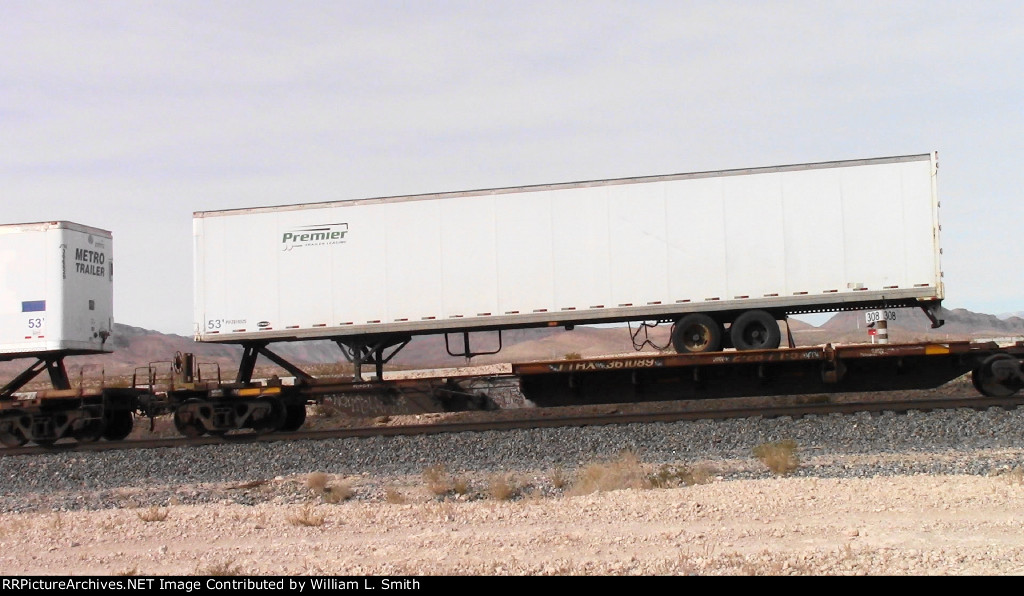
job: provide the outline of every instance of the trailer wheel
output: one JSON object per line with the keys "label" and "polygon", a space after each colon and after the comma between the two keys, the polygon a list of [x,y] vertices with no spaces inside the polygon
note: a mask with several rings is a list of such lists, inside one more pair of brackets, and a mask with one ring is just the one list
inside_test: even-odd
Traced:
{"label": "trailer wheel", "polygon": [[120,410],[116,411],[108,411],[105,422],[105,426],[102,432],[102,437],[109,441],[117,441],[122,440],[128,436],[131,432],[133,427],[133,418],[131,410]]}
{"label": "trailer wheel", "polygon": [[781,331],[775,317],[763,310],[752,310],[742,313],[732,324],[730,330],[730,338],[734,347],[740,351],[764,349],[775,349],[779,347],[781,342]]}
{"label": "trailer wheel", "polygon": [[1013,395],[1021,389],[1021,382],[1018,376],[1008,376],[1005,370],[1001,373],[995,369],[996,362],[1011,360],[1019,367],[1017,359],[1009,354],[999,353],[990,356],[972,371],[972,384],[981,394],[990,397],[1008,397]]}
{"label": "trailer wheel", "polygon": [[672,332],[672,342],[677,353],[694,353],[718,351],[721,347],[722,333],[720,325],[708,315],[700,313],[693,313],[683,317],[674,324]]}

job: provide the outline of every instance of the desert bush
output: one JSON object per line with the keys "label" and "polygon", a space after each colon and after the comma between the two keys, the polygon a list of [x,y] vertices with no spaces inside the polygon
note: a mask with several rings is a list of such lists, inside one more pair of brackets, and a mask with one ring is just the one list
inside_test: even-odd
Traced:
{"label": "desert bush", "polygon": [[306,477],[306,487],[314,491],[324,491],[326,488],[330,477],[325,473],[321,472],[313,472]]}
{"label": "desert bush", "polygon": [[564,355],[564,359],[567,360],[578,360],[582,359],[582,355],[578,352],[569,352]]}
{"label": "desert bush", "polygon": [[510,475],[506,474],[496,474],[492,476],[488,485],[488,494],[492,499],[502,501],[511,499],[518,493],[518,488]]}
{"label": "desert bush", "polygon": [[435,495],[443,495],[452,490],[452,485],[447,470],[442,465],[434,465],[427,468],[423,471],[423,479],[428,490]]}
{"label": "desert bush", "polygon": [[1004,478],[1009,484],[1018,485],[1024,484],[1024,469],[1018,466],[1011,469],[1001,468],[993,471],[988,474],[991,476],[999,476]]}
{"label": "desert bush", "polygon": [[778,475],[786,475],[796,470],[799,466],[799,459],[796,453],[797,443],[791,439],[786,439],[777,442],[761,444],[753,448],[753,454],[773,472]]}
{"label": "desert bush", "polygon": [[392,487],[387,487],[385,490],[385,501],[392,504],[404,504],[408,502],[408,500],[404,494],[396,488]]}
{"label": "desert bush", "polygon": [[714,477],[713,472],[705,466],[683,466],[666,464],[660,467],[649,477],[653,488],[670,488],[710,483]]}
{"label": "desert bush", "polygon": [[562,489],[569,485],[569,477],[561,467],[557,467],[551,471],[549,478],[553,487],[557,489]]}
{"label": "desert bush", "polygon": [[165,520],[168,516],[168,512],[166,509],[162,509],[156,506],[152,506],[144,511],[137,512],[138,518],[145,522],[160,522]]}
{"label": "desert bush", "polygon": [[353,488],[351,482],[345,481],[337,484],[326,486],[323,490],[323,498],[325,502],[334,504],[351,499],[355,493]]}
{"label": "desert bush", "polygon": [[224,562],[214,563],[201,568],[197,566],[195,575],[204,576],[235,576],[244,575],[240,566],[229,561],[222,561]]}
{"label": "desert bush", "polygon": [[469,479],[462,477],[456,477],[451,480],[451,491],[460,495],[465,495],[469,492],[470,486]]}
{"label": "desert bush", "polygon": [[323,502],[334,504],[350,499],[354,496],[354,490],[351,482],[347,481],[332,484],[330,475],[320,472],[315,472],[308,475],[306,479],[306,486],[316,495],[321,495]]}
{"label": "desert bush", "polygon": [[585,466],[579,473],[571,489],[569,494],[577,495],[632,488],[637,489],[649,489],[653,486],[649,477],[645,472],[639,457],[633,452],[627,451],[621,454],[617,460],[607,463],[596,463]]}
{"label": "desert bush", "polygon": [[323,525],[325,520],[325,516],[316,512],[312,507],[307,505],[294,514],[288,516],[288,521],[293,525],[311,527],[317,527]]}

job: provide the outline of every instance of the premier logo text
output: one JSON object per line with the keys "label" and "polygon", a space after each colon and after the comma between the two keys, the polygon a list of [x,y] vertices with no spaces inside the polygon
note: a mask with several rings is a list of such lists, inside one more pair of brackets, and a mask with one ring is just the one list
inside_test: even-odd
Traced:
{"label": "premier logo text", "polygon": [[345,243],[348,232],[348,223],[337,223],[335,224],[324,224],[294,229],[283,232],[281,238],[282,250],[286,251],[301,247],[328,245]]}

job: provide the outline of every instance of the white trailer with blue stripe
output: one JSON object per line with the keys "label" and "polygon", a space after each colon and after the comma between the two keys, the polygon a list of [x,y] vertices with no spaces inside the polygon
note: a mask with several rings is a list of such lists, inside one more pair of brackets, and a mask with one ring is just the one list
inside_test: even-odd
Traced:
{"label": "white trailer with blue stripe", "polygon": [[112,351],[106,342],[113,329],[113,287],[112,236],[109,231],[65,221],[52,222],[0,225],[0,359],[63,354],[92,354]]}

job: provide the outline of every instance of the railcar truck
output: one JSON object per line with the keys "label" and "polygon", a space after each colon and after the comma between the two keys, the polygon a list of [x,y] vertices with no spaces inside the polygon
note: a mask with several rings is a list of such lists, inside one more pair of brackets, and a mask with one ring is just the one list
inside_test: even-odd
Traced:
{"label": "railcar truck", "polygon": [[286,365],[267,345],[275,342],[326,339],[335,341],[359,373],[361,363],[375,362],[379,379],[383,365],[415,335],[445,333],[450,354],[472,356],[469,332],[499,331],[506,329],[625,322],[673,324],[672,342],[678,353],[779,348],[782,322],[791,314],[920,305],[936,327],[943,294],[936,181],[937,153],[915,155],[300,204],[194,213],[195,335],[198,341],[237,343],[245,347],[238,380],[248,381],[259,353]]}

